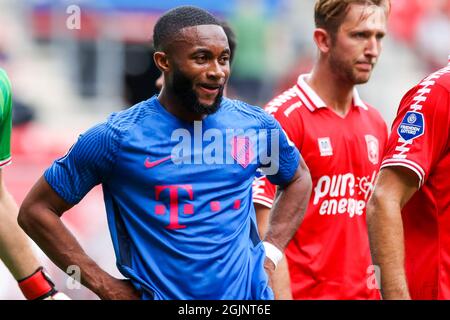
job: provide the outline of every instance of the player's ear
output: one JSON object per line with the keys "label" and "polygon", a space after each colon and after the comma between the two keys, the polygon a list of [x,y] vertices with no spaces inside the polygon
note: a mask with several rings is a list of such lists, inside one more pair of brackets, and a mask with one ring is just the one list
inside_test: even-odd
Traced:
{"label": "player's ear", "polygon": [[153,56],[155,64],[162,73],[167,72],[170,68],[170,66],[167,55],[166,53],[161,51],[156,51]]}
{"label": "player's ear", "polygon": [[332,45],[332,41],[330,33],[324,29],[320,28],[316,28],[313,35],[316,44],[321,53],[327,53],[329,52]]}

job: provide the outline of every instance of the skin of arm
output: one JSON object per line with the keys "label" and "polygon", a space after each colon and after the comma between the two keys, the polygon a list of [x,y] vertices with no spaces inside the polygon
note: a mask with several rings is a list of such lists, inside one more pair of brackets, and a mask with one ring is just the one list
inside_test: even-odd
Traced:
{"label": "skin of arm", "polygon": [[[282,253],[294,235],[303,219],[310,197],[312,186],[311,178],[308,167],[301,157],[299,166],[291,182],[283,187],[278,189],[272,209],[269,216],[269,221],[265,235],[263,240],[275,245]],[[269,285],[274,288],[272,282],[275,275],[275,265],[270,259],[266,258],[264,266],[269,276]]]}
{"label": "skin of arm", "polygon": [[40,266],[32,250],[28,239],[26,235],[17,223],[18,208],[13,198],[6,188],[3,181],[2,174],[2,169],[0,169],[0,257],[15,279],[18,280],[22,279],[34,273]]}
{"label": "skin of arm", "polygon": [[[292,295],[290,287],[290,279],[286,257],[284,256],[278,265],[273,275],[272,283],[272,287],[276,300],[292,300]],[[264,238],[267,231],[269,221],[270,213],[270,208],[260,204],[255,203],[255,207],[257,220],[258,224],[258,230],[261,237]]]}
{"label": "skin of arm", "polygon": [[383,299],[393,299],[397,300],[410,299],[404,264],[404,240],[403,225],[401,211],[404,206],[418,189],[419,179],[411,170],[399,166],[383,168],[380,172],[372,195],[368,203],[367,210],[367,220],[371,252],[374,265],[379,266],[381,271],[381,292]]}
{"label": "skin of arm", "polygon": [[25,231],[40,247],[57,266],[65,272],[69,266],[75,265],[79,267],[81,271],[81,283],[96,294],[102,299],[121,300],[136,299],[140,299],[140,294],[132,285],[129,281],[114,278],[103,270],[85,253],[76,239],[63,223],[60,218],[65,211],[69,210],[72,206],[64,201],[50,186],[42,176],[28,194],[23,203],[20,209],[18,219],[19,224]]}

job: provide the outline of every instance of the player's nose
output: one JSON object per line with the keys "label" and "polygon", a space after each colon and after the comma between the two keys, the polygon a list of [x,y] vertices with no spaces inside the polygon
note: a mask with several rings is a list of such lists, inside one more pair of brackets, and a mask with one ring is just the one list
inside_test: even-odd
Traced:
{"label": "player's nose", "polygon": [[218,62],[220,61],[213,61],[210,65],[209,69],[208,70],[207,75],[209,78],[220,79],[224,79],[226,78],[228,73],[229,73],[229,68],[227,65],[223,65]]}
{"label": "player's nose", "polygon": [[379,56],[381,49],[381,44],[379,40],[375,37],[371,37],[367,42],[365,50],[365,55],[368,56],[375,58],[376,58]]}

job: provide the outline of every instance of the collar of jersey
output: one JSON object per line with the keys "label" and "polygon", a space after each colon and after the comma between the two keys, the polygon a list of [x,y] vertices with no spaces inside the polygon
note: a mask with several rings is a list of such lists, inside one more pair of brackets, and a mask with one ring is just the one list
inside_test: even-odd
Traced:
{"label": "collar of jersey", "polygon": [[[313,89],[308,85],[306,81],[312,74],[301,74],[298,78],[296,89],[297,94],[307,108],[312,112],[318,109],[328,107],[325,103]],[[365,110],[368,110],[368,108],[361,99],[358,92],[356,88],[353,89],[353,105],[359,107]]]}

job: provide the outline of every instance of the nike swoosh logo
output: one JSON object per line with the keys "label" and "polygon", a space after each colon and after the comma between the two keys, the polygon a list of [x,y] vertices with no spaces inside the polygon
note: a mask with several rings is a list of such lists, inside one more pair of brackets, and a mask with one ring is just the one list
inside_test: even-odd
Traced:
{"label": "nike swoosh logo", "polygon": [[152,162],[149,158],[146,158],[144,165],[148,169],[155,167],[162,163],[172,159],[172,156],[168,156],[168,157],[163,158],[159,160],[157,160]]}

